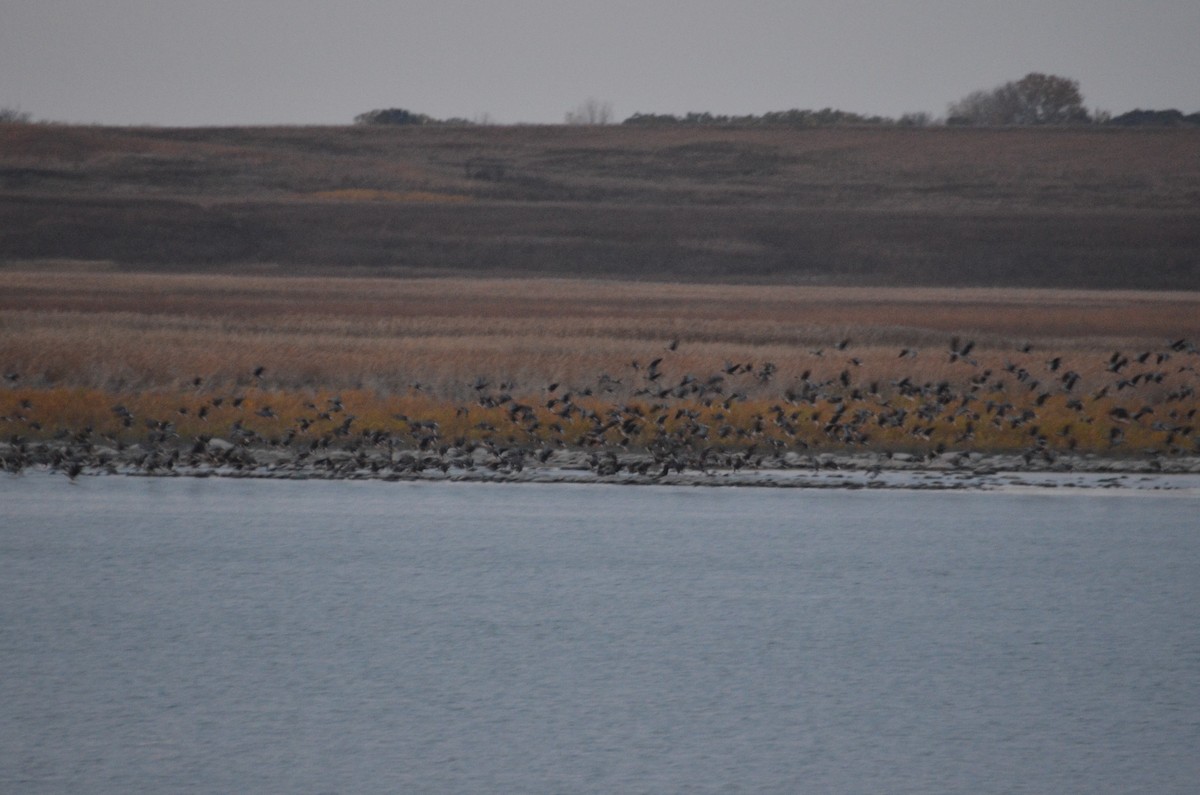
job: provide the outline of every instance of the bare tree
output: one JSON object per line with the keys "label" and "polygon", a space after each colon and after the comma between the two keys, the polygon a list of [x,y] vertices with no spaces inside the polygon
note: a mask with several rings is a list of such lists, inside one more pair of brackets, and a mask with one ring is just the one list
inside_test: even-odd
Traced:
{"label": "bare tree", "polygon": [[947,123],[953,125],[993,126],[1002,124],[1003,113],[1000,100],[997,95],[998,89],[993,91],[979,90],[975,91],[955,102],[950,103],[947,109]]}
{"label": "bare tree", "polygon": [[590,98],[574,110],[566,112],[564,123],[571,125],[604,125],[612,123],[613,117],[613,108],[611,102],[603,102],[594,98]]}
{"label": "bare tree", "polygon": [[1030,73],[1020,80],[1010,82],[989,91],[976,91],[948,106],[948,123],[988,126],[1015,125],[1058,125],[1090,121],[1076,80],[1039,73]]}
{"label": "bare tree", "polygon": [[1030,73],[1008,89],[1009,101],[1013,108],[1014,123],[1035,125],[1054,124],[1065,124],[1087,120],[1087,113],[1084,107],[1078,81],[1039,73]]}

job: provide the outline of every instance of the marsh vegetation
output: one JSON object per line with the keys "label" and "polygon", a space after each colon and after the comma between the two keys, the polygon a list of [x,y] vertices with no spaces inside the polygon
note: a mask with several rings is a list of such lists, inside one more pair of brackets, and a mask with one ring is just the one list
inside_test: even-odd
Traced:
{"label": "marsh vegetation", "polygon": [[845,450],[923,456],[977,452],[1017,454],[1050,466],[1064,453],[1123,457],[1194,456],[1199,295],[1187,293],[773,287],[540,280],[305,278],[59,272],[0,273],[0,357],[7,377],[0,393],[0,433],[19,446],[57,440],[87,452],[139,444],[208,462],[218,439],[217,464],[252,463],[229,452],[263,447],[319,457],[330,448],[359,456],[338,458],[338,466],[375,471],[484,462],[511,468],[564,451],[583,451],[596,468],[640,467],[641,474],[675,468],[770,466],[791,455]]}

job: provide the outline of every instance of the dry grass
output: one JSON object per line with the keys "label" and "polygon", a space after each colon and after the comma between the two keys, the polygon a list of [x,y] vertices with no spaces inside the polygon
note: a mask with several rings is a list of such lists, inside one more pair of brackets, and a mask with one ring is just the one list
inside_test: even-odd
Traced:
{"label": "dry grass", "polygon": [[690,450],[818,449],[1193,452],[1196,356],[1174,340],[1200,340],[1200,133],[1193,131],[1037,130],[498,128],[245,128],[189,130],[0,125],[0,433],[5,437],[105,435],[120,442],[224,435],[269,442],[348,445],[370,438],[417,446],[458,440],[594,448],[662,446],[664,435]]}
{"label": "dry grass", "polygon": [[[1081,373],[1115,349],[1155,348],[1168,339],[1200,336],[1200,295],[1188,293],[758,287],[539,280],[387,280],[51,273],[0,272],[0,363],[34,383],[106,388],[157,388],[193,380],[235,385],[257,366],[266,366],[270,385],[286,388],[372,388],[397,393],[419,382],[441,394],[477,377],[535,387],[554,380],[583,383],[603,373],[622,380],[634,361],[650,362],[672,338],[683,341],[669,365],[682,373],[708,374],[729,361],[772,361],[785,379],[805,371],[837,375],[853,354],[876,379],[891,380],[907,375],[939,380],[949,375],[945,352],[952,336],[975,337],[981,362],[999,370],[1022,342],[1067,354]],[[854,341],[852,354],[835,353],[830,346],[848,337]],[[915,361],[896,358],[901,347],[925,350]]]}
{"label": "dry grass", "polygon": [[[403,192],[418,190],[520,200],[604,195],[636,201],[715,199],[724,203],[767,199],[773,204],[849,202],[855,207],[935,206],[1022,206],[1119,207],[1195,209],[1195,186],[1200,175],[1200,136],[1193,130],[1038,129],[753,129],[532,127],[394,128],[345,127],[186,129],[74,127],[62,125],[0,125],[0,147],[4,165],[47,169],[69,164],[78,179],[57,189],[87,192],[98,178],[134,188],[141,194],[192,195],[239,193],[244,197],[353,188]],[[467,178],[467,161],[482,157],[504,164],[506,179],[487,181]],[[237,165],[240,177],[230,184],[228,166]]]}
{"label": "dry grass", "polygon": [[308,194],[303,198],[314,200],[324,200],[342,202],[412,202],[435,203],[458,203],[470,201],[470,197],[466,196],[424,191],[415,191],[403,192],[358,188],[350,188],[315,192]]}
{"label": "dry grass", "polygon": [[[0,273],[0,364],[9,378],[0,394],[0,434],[73,434],[86,427],[126,442],[161,431],[165,422],[182,437],[227,434],[235,422],[266,439],[326,440],[352,414],[354,432],[379,431],[417,441],[410,421],[438,423],[442,439],[500,438],[538,444],[650,446],[657,432],[676,433],[696,422],[718,448],[745,448],[764,443],[818,449],[1110,450],[1117,430],[1121,451],[1191,451],[1196,378],[1194,353],[1169,348],[1172,340],[1200,338],[1200,294],[1072,291],[739,287],[552,280],[409,280],[285,278],[9,271]],[[641,417],[622,433],[576,415],[560,417],[552,400],[567,394],[595,416]],[[337,396],[346,413],[318,420],[319,411]],[[111,407],[123,404],[140,424],[128,425]],[[967,356],[951,356],[955,341],[960,348],[975,343]],[[511,416],[514,404],[529,406],[528,415]],[[1117,350],[1131,361],[1113,370]],[[857,415],[852,434],[841,426]]]}

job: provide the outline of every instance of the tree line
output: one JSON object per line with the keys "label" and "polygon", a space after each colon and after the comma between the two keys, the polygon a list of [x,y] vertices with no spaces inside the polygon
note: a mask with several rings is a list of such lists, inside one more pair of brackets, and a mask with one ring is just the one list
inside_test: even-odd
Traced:
{"label": "tree line", "polygon": [[[1134,127],[1177,127],[1200,126],[1200,112],[1185,114],[1178,109],[1155,110],[1138,109],[1115,116],[1103,111],[1088,111],[1078,81],[1061,76],[1032,72],[1019,79],[990,89],[974,91],[948,105],[945,117],[939,119],[926,112],[907,113],[895,118],[857,113],[831,108],[817,110],[797,109],[742,115],[726,115],[692,111],[682,115],[636,112],[619,123],[631,126],[720,126],[726,127],[773,126],[804,128],[846,126],[924,127],[936,125],[990,127],[1030,126],[1107,125]],[[439,119],[402,108],[384,108],[364,112],[353,118],[356,125],[425,126],[463,126],[492,123],[485,117],[475,121],[464,118]],[[606,125],[616,123],[611,103],[590,99],[565,114],[564,123],[570,125]],[[30,123],[30,114],[16,108],[0,107],[0,123]]]}
{"label": "tree line", "polygon": [[[926,112],[907,113],[897,117],[861,114],[833,108],[773,111],[760,114],[732,115],[692,112],[681,115],[637,112],[621,121],[621,125],[651,127],[674,126],[712,126],[727,127],[772,126],[804,128],[850,126],[922,127],[938,125],[968,127],[1062,126],[1103,125],[1134,127],[1175,127],[1200,126],[1200,112],[1185,114],[1177,109],[1157,110],[1135,110],[1114,116],[1106,112],[1087,109],[1078,81],[1061,76],[1032,72],[1019,79],[990,89],[974,91],[948,105],[945,117],[939,119]],[[466,119],[439,119],[397,108],[369,111],[356,117],[355,124],[418,125],[476,124]],[[570,125],[606,125],[616,123],[611,103],[590,99],[565,114],[564,123]]]}

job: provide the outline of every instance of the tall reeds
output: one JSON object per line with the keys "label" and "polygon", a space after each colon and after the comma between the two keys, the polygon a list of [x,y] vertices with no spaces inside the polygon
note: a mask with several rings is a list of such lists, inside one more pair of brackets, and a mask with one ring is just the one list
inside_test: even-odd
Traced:
{"label": "tall reeds", "polygon": [[650,449],[663,437],[714,450],[1041,451],[1193,453],[1197,357],[1188,341],[1200,335],[1200,296],[1189,294],[762,288],[549,281],[305,279],[9,272],[0,274],[0,363],[0,435],[28,438],[70,437],[83,431],[124,444],[165,436],[179,440],[247,434],[261,441],[294,444],[388,437],[395,444],[419,445],[436,426],[439,444],[461,441]]}

